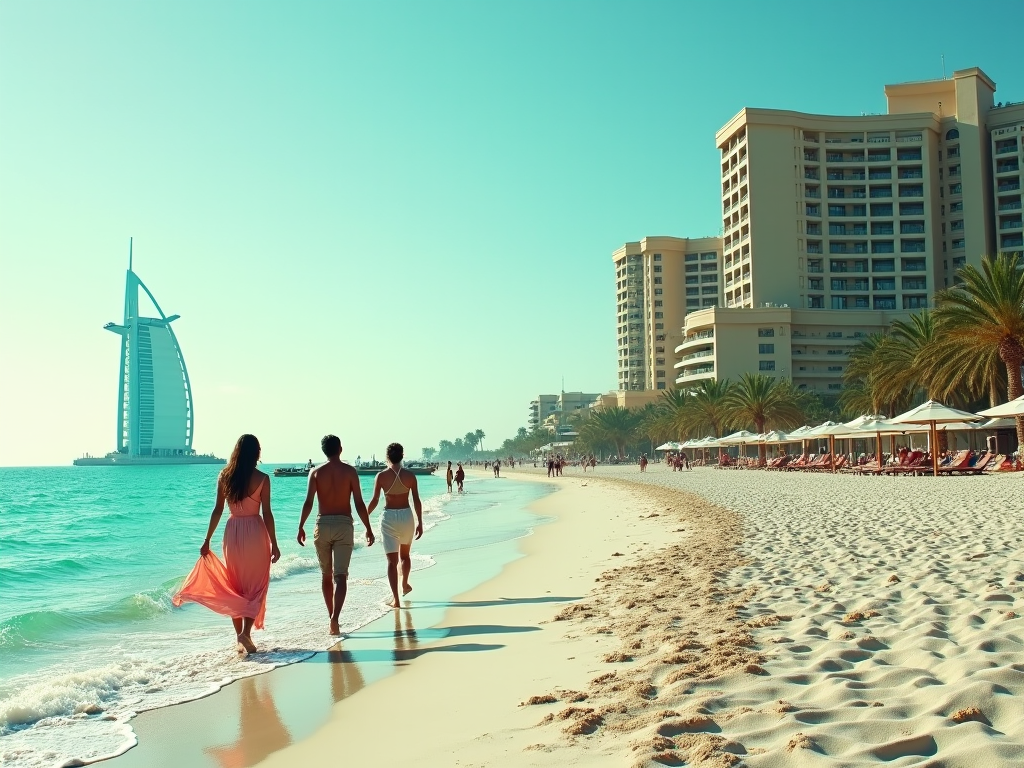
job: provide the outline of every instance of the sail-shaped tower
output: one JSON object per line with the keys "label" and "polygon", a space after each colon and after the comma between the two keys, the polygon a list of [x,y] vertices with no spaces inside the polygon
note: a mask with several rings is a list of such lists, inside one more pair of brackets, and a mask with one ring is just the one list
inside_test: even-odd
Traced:
{"label": "sail-shaped tower", "polygon": [[[171,324],[181,316],[165,314],[153,294],[132,269],[131,245],[126,280],[123,321],[119,324],[110,322],[103,327],[121,337],[117,423],[117,450],[102,459],[90,457],[76,460],[75,464],[202,463],[223,463],[222,459],[197,455],[193,449],[194,417],[192,393],[184,358]],[[140,289],[148,296],[159,317],[142,316],[139,310]]]}

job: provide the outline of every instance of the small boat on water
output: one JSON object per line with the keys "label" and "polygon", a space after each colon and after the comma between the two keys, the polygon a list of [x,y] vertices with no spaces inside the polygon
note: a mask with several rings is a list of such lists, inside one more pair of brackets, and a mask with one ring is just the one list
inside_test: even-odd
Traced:
{"label": "small boat on water", "polygon": [[[315,466],[311,462],[306,465],[299,467],[281,467],[274,469],[274,477],[307,477],[309,473]],[[414,475],[432,475],[437,469],[439,465],[419,462],[412,462],[402,466]],[[374,475],[386,469],[387,465],[382,462],[367,462],[359,463],[353,466],[359,475]]]}
{"label": "small boat on water", "polygon": [[[431,475],[437,470],[438,466],[436,463],[411,462],[402,464],[403,468],[415,475]],[[359,475],[374,475],[388,468],[387,464],[377,461],[365,462],[354,464],[356,470]]]}
{"label": "small boat on water", "polygon": [[307,477],[311,469],[307,467],[281,467],[275,469],[273,473],[275,477]]}

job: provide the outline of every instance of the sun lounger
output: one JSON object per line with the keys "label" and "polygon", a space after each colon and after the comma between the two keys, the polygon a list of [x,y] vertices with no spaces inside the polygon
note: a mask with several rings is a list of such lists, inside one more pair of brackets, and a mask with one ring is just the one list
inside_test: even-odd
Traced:
{"label": "sun lounger", "polygon": [[993,457],[991,453],[987,452],[981,456],[968,457],[968,461],[959,466],[952,466],[939,469],[940,473],[945,474],[981,474],[987,465],[992,461]]}

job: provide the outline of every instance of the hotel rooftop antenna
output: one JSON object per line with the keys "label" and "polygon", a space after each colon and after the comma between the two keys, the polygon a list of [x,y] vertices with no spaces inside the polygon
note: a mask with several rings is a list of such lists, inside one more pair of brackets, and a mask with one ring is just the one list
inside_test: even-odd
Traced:
{"label": "hotel rooftop antenna", "polygon": [[134,238],[130,237],[129,261],[129,271],[132,271],[132,263],[133,259],[132,254],[133,246],[132,248],[133,239]]}
{"label": "hotel rooftop antenna", "polygon": [[942,70],[942,79],[946,81],[946,76],[944,60],[944,53],[940,54]]}

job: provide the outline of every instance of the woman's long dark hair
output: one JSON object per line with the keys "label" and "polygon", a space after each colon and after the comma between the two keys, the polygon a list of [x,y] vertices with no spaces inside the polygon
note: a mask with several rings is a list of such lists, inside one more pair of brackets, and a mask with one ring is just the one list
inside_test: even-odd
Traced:
{"label": "woman's long dark hair", "polygon": [[260,455],[261,449],[258,439],[253,435],[244,433],[238,440],[225,467],[220,474],[220,481],[223,485],[225,494],[228,501],[237,502],[247,497],[249,483]]}

